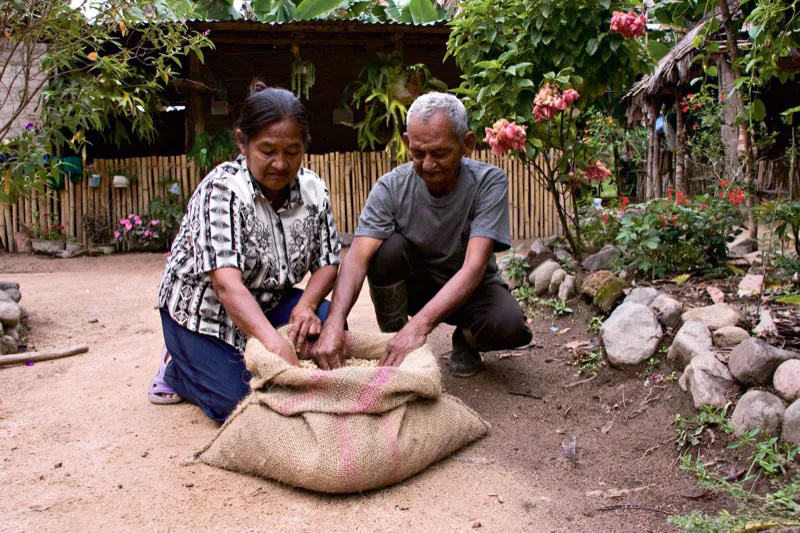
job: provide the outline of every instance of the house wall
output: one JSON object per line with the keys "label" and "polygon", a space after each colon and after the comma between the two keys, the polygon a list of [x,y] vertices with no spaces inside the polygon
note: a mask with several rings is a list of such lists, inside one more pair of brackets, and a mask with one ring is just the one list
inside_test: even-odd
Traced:
{"label": "house wall", "polygon": [[[310,153],[320,153],[357,150],[356,131],[348,126],[333,124],[333,110],[342,107],[342,97],[348,84],[357,79],[359,72],[368,62],[377,60],[376,51],[389,52],[394,48],[391,42],[382,47],[372,48],[363,45],[341,46],[300,46],[301,58],[310,61],[315,65],[316,79],[308,100],[304,100],[309,118],[312,138]],[[252,78],[260,78],[268,85],[291,89],[291,66],[293,59],[288,46],[248,45],[218,45],[217,50],[206,54],[203,70],[208,74],[206,82],[216,87],[223,87],[228,91],[229,115],[223,116],[210,114],[212,95],[203,95],[205,130],[210,133],[222,127],[232,128]],[[460,83],[460,72],[452,60],[442,63],[445,52],[444,42],[441,46],[425,45],[421,46],[405,43],[403,49],[406,64],[425,63],[434,75],[453,87]]]}
{"label": "house wall", "polygon": [[[26,79],[29,87],[35,87],[44,80],[44,75],[38,67],[38,58],[47,50],[45,45],[36,45],[31,49],[27,50],[22,48],[13,53],[10,49],[10,42],[0,42],[0,69],[6,66],[5,71],[0,79],[0,128],[9,122],[22,104]],[[31,104],[27,105],[16,119],[14,119],[6,138],[13,137],[22,131],[27,124],[39,120],[41,113],[38,98],[34,98]],[[26,65],[31,67],[26,71]]]}

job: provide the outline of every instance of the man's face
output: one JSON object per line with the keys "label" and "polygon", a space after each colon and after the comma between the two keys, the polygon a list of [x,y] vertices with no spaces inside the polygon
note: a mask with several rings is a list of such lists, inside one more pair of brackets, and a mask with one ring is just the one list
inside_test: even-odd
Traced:
{"label": "man's face", "polygon": [[407,132],[402,136],[409,150],[415,172],[423,179],[432,195],[439,196],[447,194],[453,190],[457,181],[461,158],[470,155],[475,145],[475,136],[473,132],[468,132],[463,139],[459,139],[453,130],[449,117],[443,113],[435,113],[424,121],[415,115],[410,119]]}

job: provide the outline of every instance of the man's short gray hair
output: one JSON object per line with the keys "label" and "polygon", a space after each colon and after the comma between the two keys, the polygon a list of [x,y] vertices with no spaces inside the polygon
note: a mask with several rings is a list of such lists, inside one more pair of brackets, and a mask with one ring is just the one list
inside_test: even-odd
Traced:
{"label": "man's short gray hair", "polygon": [[428,121],[435,113],[443,113],[449,118],[453,129],[458,139],[463,140],[468,130],[467,112],[464,106],[458,98],[451,94],[436,92],[431,92],[419,96],[411,105],[408,110],[406,124],[407,128],[412,117],[418,117],[423,123]]}

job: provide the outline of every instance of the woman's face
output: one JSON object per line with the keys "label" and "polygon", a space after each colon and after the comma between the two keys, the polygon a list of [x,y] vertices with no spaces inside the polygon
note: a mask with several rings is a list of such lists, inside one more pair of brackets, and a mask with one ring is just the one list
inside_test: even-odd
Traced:
{"label": "woman's face", "polygon": [[261,129],[255,136],[250,138],[245,142],[243,132],[237,128],[236,137],[241,153],[245,155],[248,168],[257,182],[265,189],[264,193],[281,191],[295,178],[301,165],[304,152],[303,134],[299,125],[288,117],[279,122],[273,123]]}

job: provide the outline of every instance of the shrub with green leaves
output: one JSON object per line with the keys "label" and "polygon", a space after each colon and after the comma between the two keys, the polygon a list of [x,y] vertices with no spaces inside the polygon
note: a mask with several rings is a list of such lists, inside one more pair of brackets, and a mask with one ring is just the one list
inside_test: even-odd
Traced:
{"label": "shrub with green leaves", "polygon": [[739,207],[744,200],[743,191],[734,187],[730,182],[723,181],[709,193],[690,199],[679,193],[674,198],[671,191],[666,199],[658,199],[647,202],[641,208],[629,210],[621,217],[617,243],[622,253],[622,262],[626,267],[635,269],[643,275],[654,279],[674,274],[698,271],[707,272],[722,267],[727,257],[727,245],[734,240],[737,233],[735,229],[743,223],[744,217]]}

